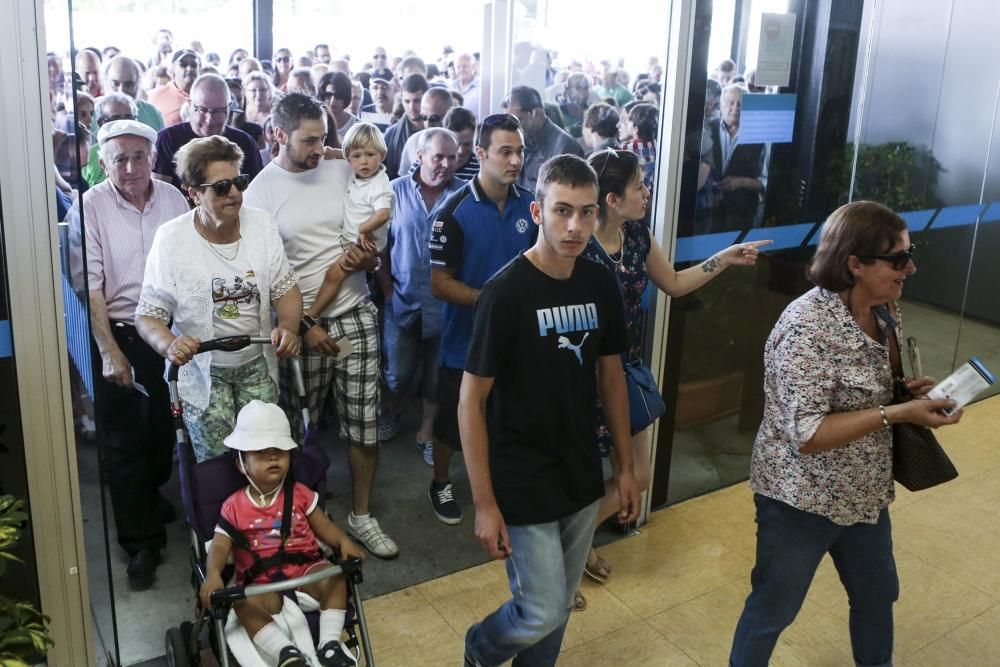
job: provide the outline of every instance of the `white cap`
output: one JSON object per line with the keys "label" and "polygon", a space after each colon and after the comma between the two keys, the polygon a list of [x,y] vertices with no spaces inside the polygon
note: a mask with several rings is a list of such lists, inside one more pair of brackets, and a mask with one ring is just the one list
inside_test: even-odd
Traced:
{"label": "white cap", "polygon": [[241,409],[237,417],[235,430],[224,439],[224,444],[229,448],[242,451],[260,451],[271,447],[287,451],[295,449],[297,445],[291,437],[289,422],[283,410],[276,405],[258,400],[253,400]]}
{"label": "white cap", "polygon": [[136,120],[115,120],[105,124],[98,130],[98,142],[103,145],[109,139],[125,135],[134,135],[145,139],[155,144],[157,137],[157,132],[149,126]]}

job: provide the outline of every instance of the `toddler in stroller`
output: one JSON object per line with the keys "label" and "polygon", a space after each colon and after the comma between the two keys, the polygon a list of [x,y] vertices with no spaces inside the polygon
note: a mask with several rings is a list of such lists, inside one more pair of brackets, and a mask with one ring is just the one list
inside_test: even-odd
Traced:
{"label": "toddler in stroller", "polygon": [[[211,608],[213,592],[223,589],[222,572],[231,551],[235,562],[237,581],[242,585],[266,583],[295,578],[334,567],[322,554],[317,538],[337,552],[342,559],[363,559],[364,554],[345,533],[330,520],[318,505],[320,500],[317,494],[304,485],[293,481],[289,475],[290,451],[296,448],[286,415],[278,406],[254,400],[240,410],[234,432],[224,442],[236,455],[236,467],[247,479],[249,485],[230,495],[223,505],[208,554],[204,581],[199,592],[203,608]],[[235,601],[234,611],[258,651],[277,659],[278,667],[305,667],[309,664],[301,647],[297,647],[274,621],[274,616],[282,611],[283,599],[277,592]],[[353,654],[340,641],[347,607],[348,585],[342,574],[304,585],[300,589],[320,602],[319,638],[315,657],[323,667],[349,667],[357,664]]]}

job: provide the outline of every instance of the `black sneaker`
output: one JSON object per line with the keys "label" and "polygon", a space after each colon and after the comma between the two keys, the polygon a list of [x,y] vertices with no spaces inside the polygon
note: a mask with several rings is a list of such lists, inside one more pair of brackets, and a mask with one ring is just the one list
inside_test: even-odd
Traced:
{"label": "black sneaker", "polygon": [[286,645],[281,651],[278,658],[277,667],[308,667],[308,663],[300,650],[293,645]]}
{"label": "black sneaker", "polygon": [[319,662],[322,667],[356,667],[357,661],[353,655],[341,641],[332,640],[317,649],[317,655]]}
{"label": "black sneaker", "polygon": [[433,510],[437,518],[442,522],[449,525],[457,525],[461,523],[462,519],[462,513],[458,505],[453,498],[453,488],[451,482],[440,483],[433,481],[429,491],[429,496]]}

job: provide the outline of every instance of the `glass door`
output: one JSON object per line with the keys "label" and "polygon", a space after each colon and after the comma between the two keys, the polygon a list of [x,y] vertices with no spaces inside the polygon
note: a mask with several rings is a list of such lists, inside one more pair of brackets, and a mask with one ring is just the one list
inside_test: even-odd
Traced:
{"label": "glass door", "polygon": [[46,0],[44,7],[45,16],[48,83],[56,177],[56,219],[51,221],[58,229],[61,290],[65,322],[70,389],[81,496],[81,512],[84,529],[90,607],[93,623],[93,637],[98,664],[120,664],[115,615],[113,580],[108,547],[108,509],[94,405],[94,382],[90,330],[83,219],[81,212],[81,197],[88,187],[84,172],[89,160],[90,147],[95,142],[93,121],[96,98],[88,88],[88,79],[94,83],[100,71],[91,58],[75,58],[71,3]]}

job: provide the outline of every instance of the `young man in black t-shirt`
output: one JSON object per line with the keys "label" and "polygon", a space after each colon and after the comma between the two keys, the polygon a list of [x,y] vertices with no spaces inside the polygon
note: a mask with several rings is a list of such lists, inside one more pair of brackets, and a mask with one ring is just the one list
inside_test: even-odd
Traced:
{"label": "young man in black t-shirt", "polygon": [[[639,494],[634,480],[629,439],[626,385],[619,355],[627,348],[622,299],[614,277],[601,265],[578,259],[592,234],[598,210],[598,187],[595,172],[580,158],[566,154],[549,160],[540,169],[532,217],[540,232],[534,246],[510,262],[485,284],[477,300],[475,318],[461,389],[459,424],[476,511],[476,534],[493,559],[506,559],[513,598],[466,633],[466,665],[498,665],[514,657],[514,665],[555,665],[572,602],[584,568],[603,486],[593,406],[600,393],[614,442],[613,459],[621,502],[620,520],[629,522],[639,516]],[[490,400],[490,424],[487,430],[487,396]]]}

